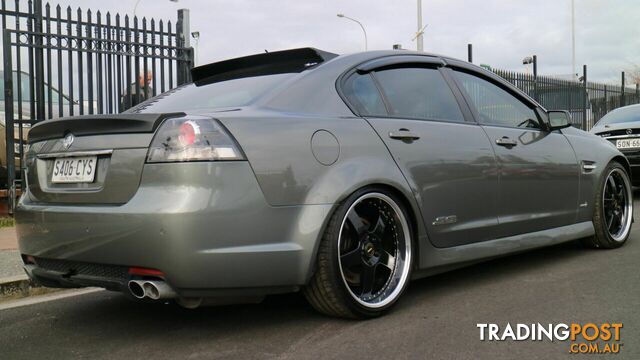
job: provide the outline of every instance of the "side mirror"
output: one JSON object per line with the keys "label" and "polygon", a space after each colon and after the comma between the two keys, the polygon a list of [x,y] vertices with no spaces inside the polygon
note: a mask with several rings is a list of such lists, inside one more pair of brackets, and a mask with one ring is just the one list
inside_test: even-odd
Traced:
{"label": "side mirror", "polygon": [[571,119],[571,115],[568,111],[564,110],[548,110],[549,128],[550,131],[566,128],[572,125]]}

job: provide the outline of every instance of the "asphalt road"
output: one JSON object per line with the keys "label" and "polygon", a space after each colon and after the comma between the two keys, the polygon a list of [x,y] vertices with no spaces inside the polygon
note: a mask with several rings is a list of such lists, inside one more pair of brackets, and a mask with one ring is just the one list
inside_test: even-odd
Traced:
{"label": "asphalt road", "polygon": [[615,250],[588,250],[571,243],[495,260],[452,272],[413,282],[396,308],[386,316],[378,319],[358,322],[327,318],[316,313],[297,294],[272,297],[257,305],[242,305],[185,310],[173,305],[134,303],[115,293],[101,292],[0,311],[0,359],[164,359],[267,358],[300,359],[336,358],[453,359],[547,359],[592,357],[584,354],[569,354],[569,342],[527,341],[481,342],[477,323],[578,323],[623,322],[621,354],[602,356],[620,359],[640,359],[640,225],[635,225],[630,241],[623,248]]}

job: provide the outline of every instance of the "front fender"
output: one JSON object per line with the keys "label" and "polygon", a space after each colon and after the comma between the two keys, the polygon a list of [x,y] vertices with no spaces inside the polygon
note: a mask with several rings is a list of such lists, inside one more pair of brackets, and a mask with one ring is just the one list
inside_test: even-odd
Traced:
{"label": "front fender", "polygon": [[[569,141],[573,148],[578,162],[580,166],[580,185],[579,205],[577,222],[590,221],[593,215],[594,205],[594,200],[600,180],[607,165],[614,159],[622,162],[629,172],[629,164],[623,154],[618,150],[608,141],[594,135],[575,128],[568,128],[561,131]],[[584,165],[594,165],[595,169],[585,169]]]}

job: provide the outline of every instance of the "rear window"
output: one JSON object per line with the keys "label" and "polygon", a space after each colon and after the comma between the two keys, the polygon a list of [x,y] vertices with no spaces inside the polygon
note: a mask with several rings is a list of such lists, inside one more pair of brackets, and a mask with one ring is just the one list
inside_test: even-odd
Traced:
{"label": "rear window", "polygon": [[248,105],[273,88],[296,74],[286,73],[235,79],[200,85],[193,83],[176,88],[140,104],[128,111],[130,112],[155,113],[190,111],[230,107],[238,107]]}

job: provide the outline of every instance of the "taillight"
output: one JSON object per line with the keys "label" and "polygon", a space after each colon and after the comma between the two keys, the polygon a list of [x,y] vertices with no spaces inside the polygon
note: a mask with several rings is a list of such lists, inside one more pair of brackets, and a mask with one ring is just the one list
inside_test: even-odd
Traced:
{"label": "taillight", "polygon": [[193,145],[195,142],[196,136],[200,135],[200,127],[193,121],[189,121],[184,122],[180,127],[179,131],[180,129],[179,141],[182,146],[186,146]]}
{"label": "taillight", "polygon": [[244,160],[245,158],[236,142],[220,123],[213,119],[198,117],[189,117],[187,118],[175,118],[167,119],[157,130],[148,152],[147,159],[148,163],[171,162],[204,161]]}

